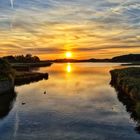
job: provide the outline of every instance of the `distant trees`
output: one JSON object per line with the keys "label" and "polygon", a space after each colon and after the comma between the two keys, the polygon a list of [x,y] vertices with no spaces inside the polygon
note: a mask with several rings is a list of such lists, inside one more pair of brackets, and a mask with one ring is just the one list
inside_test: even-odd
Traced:
{"label": "distant trees", "polygon": [[30,54],[26,54],[25,56],[23,55],[11,56],[13,55],[10,56],[6,56],[2,58],[5,60],[6,60],[11,63],[33,63],[40,62],[40,60],[38,56],[33,56]]}
{"label": "distant trees", "polygon": [[140,54],[127,54],[129,55],[124,55],[113,57],[111,60],[111,62],[140,62]]}

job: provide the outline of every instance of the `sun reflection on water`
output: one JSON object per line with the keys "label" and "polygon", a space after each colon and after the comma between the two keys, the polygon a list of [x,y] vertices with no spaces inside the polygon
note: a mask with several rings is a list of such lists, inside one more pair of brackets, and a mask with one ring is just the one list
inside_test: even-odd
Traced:
{"label": "sun reflection on water", "polygon": [[66,70],[69,74],[72,70],[71,64],[69,63],[67,63]]}

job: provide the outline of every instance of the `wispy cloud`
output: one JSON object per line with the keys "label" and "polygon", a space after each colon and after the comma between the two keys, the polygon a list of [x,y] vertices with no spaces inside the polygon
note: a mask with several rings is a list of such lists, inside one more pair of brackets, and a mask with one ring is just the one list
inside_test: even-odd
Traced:
{"label": "wispy cloud", "polygon": [[[9,48],[13,52],[17,49],[17,52],[22,53],[28,52],[45,55],[50,53],[55,54],[61,54],[65,51],[72,50],[76,53],[82,53],[83,57],[85,51],[85,56],[91,57],[94,52],[98,53],[97,57],[101,55],[103,57],[114,55],[119,53],[122,54],[124,49],[126,49],[130,52],[140,52],[140,46],[139,48],[140,38],[140,20],[139,16],[140,12],[140,4],[139,0],[101,0],[103,1],[95,0],[73,0],[69,1],[63,0],[18,0],[12,1],[1,0],[0,9],[0,38],[1,56],[7,53]],[[106,50],[104,54],[101,50]]]}

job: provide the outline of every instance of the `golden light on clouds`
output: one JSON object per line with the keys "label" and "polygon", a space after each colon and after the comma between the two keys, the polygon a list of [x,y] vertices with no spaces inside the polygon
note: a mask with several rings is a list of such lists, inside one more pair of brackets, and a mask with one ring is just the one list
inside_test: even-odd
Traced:
{"label": "golden light on clouds", "polygon": [[[72,58],[77,59],[100,58],[109,58],[118,55],[129,53],[140,53],[140,43],[139,8],[139,0],[135,0],[135,3],[133,0],[125,1],[122,5],[122,0],[102,0],[104,1],[95,0],[93,5],[93,0],[86,0],[86,2],[82,0],[74,1],[47,1],[41,0],[33,1],[35,0],[23,1],[14,1],[14,9],[10,10],[8,8],[10,5],[3,0],[1,0],[0,17],[0,56],[12,54],[13,55],[19,55],[23,54],[30,53],[34,55],[38,55],[42,59],[51,59]],[[11,0],[11,8],[13,6],[13,0]],[[71,51],[72,53],[63,54],[68,51]],[[132,14],[130,14],[130,10]]]}

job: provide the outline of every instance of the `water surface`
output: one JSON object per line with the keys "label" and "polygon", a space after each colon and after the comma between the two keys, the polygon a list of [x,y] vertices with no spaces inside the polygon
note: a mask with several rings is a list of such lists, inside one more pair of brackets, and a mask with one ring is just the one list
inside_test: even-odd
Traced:
{"label": "water surface", "polygon": [[54,64],[50,67],[45,67],[37,70],[43,72],[49,72],[49,79],[26,85],[16,87],[15,92],[16,90],[17,95],[14,100],[15,100],[13,107],[9,114],[0,120],[0,140],[122,140],[136,140],[140,139],[140,135],[134,130],[136,126],[136,122],[131,119],[129,114],[121,102],[119,102],[115,89],[110,86],[110,76],[109,71],[112,69],[119,68],[119,64],[109,64],[87,63],[73,64],[67,63],[69,64]]}

